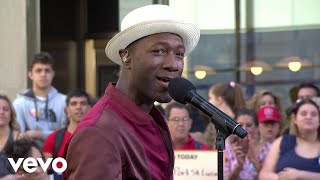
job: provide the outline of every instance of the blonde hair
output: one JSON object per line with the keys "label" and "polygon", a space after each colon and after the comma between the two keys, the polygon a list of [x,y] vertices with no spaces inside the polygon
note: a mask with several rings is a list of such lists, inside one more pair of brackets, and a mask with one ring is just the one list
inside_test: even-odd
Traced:
{"label": "blonde hair", "polygon": [[9,126],[11,130],[15,130],[20,131],[20,127],[18,123],[16,118],[16,114],[15,109],[14,109],[12,104],[10,100],[6,95],[2,94],[0,94],[0,99],[4,100],[5,101],[9,104],[10,112],[11,112]]}
{"label": "blonde hair", "polygon": [[280,127],[280,134],[284,132],[288,127],[290,123],[288,119],[287,121],[284,117],[285,117],[282,107],[281,103],[282,104],[280,96],[279,96],[268,90],[264,90],[261,90],[255,93],[247,103],[247,108],[250,109],[255,110],[256,112],[259,110],[260,106],[260,100],[263,96],[267,95],[271,96],[274,100],[275,104],[275,107],[279,110],[281,118]]}
{"label": "blonde hair", "polygon": [[209,93],[213,94],[217,97],[222,97],[223,99],[229,107],[230,107],[234,114],[238,113],[237,112],[245,107],[245,102],[243,93],[241,88],[240,85],[233,82],[229,82],[231,83],[218,83],[211,86],[209,90]]}
{"label": "blonde hair", "polygon": [[204,134],[204,138],[205,142],[209,147],[211,149],[216,149],[215,144],[216,146],[216,131],[215,126],[211,123],[209,123],[206,128]]}
{"label": "blonde hair", "polygon": [[282,111],[281,98],[277,95],[271,92],[271,91],[266,90],[262,90],[257,92],[256,92],[247,103],[247,107],[250,109],[257,111],[260,107],[260,100],[263,96],[268,95],[269,95],[274,99],[275,105],[281,113]]}

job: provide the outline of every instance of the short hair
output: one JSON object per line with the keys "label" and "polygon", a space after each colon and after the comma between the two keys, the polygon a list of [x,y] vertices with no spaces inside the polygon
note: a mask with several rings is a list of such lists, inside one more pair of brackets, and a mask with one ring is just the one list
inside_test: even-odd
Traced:
{"label": "short hair", "polygon": [[315,90],[316,92],[316,96],[320,96],[320,92],[319,88],[312,83],[308,82],[304,82],[300,84],[297,89],[297,95],[299,91],[303,88],[311,88]]}
{"label": "short hair", "polygon": [[237,120],[238,117],[242,115],[247,115],[252,117],[255,125],[257,128],[258,124],[258,120],[257,115],[255,111],[251,109],[243,108],[244,109],[240,109],[236,114],[235,119]]}
{"label": "short hair", "polygon": [[66,103],[67,107],[68,106],[70,102],[71,98],[76,97],[85,97],[89,105],[92,105],[92,102],[89,94],[85,91],[81,89],[75,89],[71,91],[67,94]]}
{"label": "short hair", "polygon": [[187,110],[187,111],[190,117],[190,114],[191,116],[190,109],[186,105],[175,102],[174,103],[170,103],[170,104],[166,106],[165,110],[165,114],[166,118],[170,118],[169,117],[171,113],[171,110],[174,108],[183,109]]}
{"label": "short hair", "polygon": [[45,52],[41,52],[36,54],[35,54],[33,58],[33,60],[30,67],[30,69],[31,71],[34,66],[34,65],[39,63],[42,64],[46,64],[51,65],[52,69],[54,69],[54,58],[49,54],[51,53]]}
{"label": "short hair", "polygon": [[20,158],[25,158],[32,157],[32,153],[31,148],[34,147],[41,153],[42,158],[44,158],[42,151],[38,144],[33,140],[29,138],[21,138],[14,141],[10,142],[4,151],[6,152],[7,157],[12,158],[16,161]]}

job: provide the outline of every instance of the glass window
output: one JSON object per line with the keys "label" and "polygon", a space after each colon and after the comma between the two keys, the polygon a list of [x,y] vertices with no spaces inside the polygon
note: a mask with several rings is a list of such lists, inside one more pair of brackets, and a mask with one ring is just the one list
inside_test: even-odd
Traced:
{"label": "glass window", "polygon": [[[196,24],[201,30],[201,36],[199,44],[196,48],[187,58],[186,63],[187,78],[192,81],[203,96],[207,97],[207,88],[214,83],[221,82],[226,82],[238,80],[244,87],[244,91],[249,96],[257,90],[262,89],[267,89],[273,91],[283,97],[284,108],[291,104],[289,96],[289,89],[294,86],[304,81],[310,81],[320,86],[320,72],[318,68],[320,64],[320,53],[318,49],[320,45],[320,13],[317,11],[320,6],[320,1],[316,0],[239,0],[241,6],[237,7],[234,0],[170,0],[169,5],[176,9],[177,13],[189,21]],[[239,71],[239,67],[253,60],[257,60],[266,63],[271,67],[271,71],[264,71],[259,75],[255,76],[250,72]],[[203,79],[197,79],[194,74],[194,67],[200,65],[215,69],[217,73],[208,75]],[[291,71],[288,67],[282,64],[292,61],[293,56],[303,63],[301,69],[296,72]],[[240,10],[240,21],[239,38],[237,38],[235,11],[236,8]],[[237,58],[237,51],[240,52]]]}

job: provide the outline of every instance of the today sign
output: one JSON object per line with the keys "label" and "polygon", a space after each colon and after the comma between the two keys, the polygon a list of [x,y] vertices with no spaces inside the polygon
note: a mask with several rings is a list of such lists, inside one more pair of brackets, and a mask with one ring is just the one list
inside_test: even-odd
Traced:
{"label": "today sign", "polygon": [[[42,158],[33,158],[29,157],[25,159],[23,158],[19,158],[16,163],[13,158],[8,158],[9,161],[15,172],[17,172],[22,163],[23,170],[29,173],[32,173],[36,171],[37,170],[38,162],[43,171],[45,172],[51,164],[52,166],[52,168],[55,172],[60,173],[64,172],[67,168],[67,163],[65,159],[59,157],[54,159],[52,158],[48,158],[47,161],[44,162]],[[57,167],[57,165],[59,162],[63,165],[61,167]],[[51,163],[52,161],[52,165]]]}
{"label": "today sign", "polygon": [[175,151],[175,158],[174,175],[174,179],[177,180],[195,180],[193,179],[202,180],[211,180],[218,179],[217,157],[217,151],[186,151],[182,150],[184,151]]}

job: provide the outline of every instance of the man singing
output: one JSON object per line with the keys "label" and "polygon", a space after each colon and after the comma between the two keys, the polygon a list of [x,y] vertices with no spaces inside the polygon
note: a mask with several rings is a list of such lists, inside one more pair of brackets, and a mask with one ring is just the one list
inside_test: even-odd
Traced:
{"label": "man singing", "polygon": [[66,147],[65,151],[68,167],[63,176],[67,179],[83,180],[92,179],[111,179],[168,180],[173,179],[173,170],[174,162],[173,147],[165,117],[154,105],[155,101],[163,103],[172,101],[168,91],[168,84],[173,78],[180,77],[183,71],[184,57],[194,49],[200,39],[200,31],[195,25],[182,21],[175,17],[172,9],[166,5],[149,5],[134,10],[125,16],[121,24],[121,31],[112,38],[108,43],[105,50],[107,57],[114,62],[122,66],[122,70],[117,83],[110,83],[107,87],[104,95],[86,115],[80,124]]}

